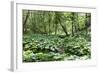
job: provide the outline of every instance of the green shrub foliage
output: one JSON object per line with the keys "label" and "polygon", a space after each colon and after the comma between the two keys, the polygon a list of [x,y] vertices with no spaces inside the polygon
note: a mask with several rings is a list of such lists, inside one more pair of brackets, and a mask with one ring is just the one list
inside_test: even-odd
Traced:
{"label": "green shrub foliage", "polygon": [[[61,60],[61,61],[66,59],[69,60],[73,60],[80,59],[82,58],[83,60],[88,59],[91,57],[90,48],[90,44],[91,46],[90,42],[88,42],[85,38],[81,36],[82,37],[67,37],[63,38],[63,39],[58,36],[54,36],[36,35],[34,36],[33,34],[32,36],[28,36],[23,38],[24,39],[23,42],[23,51],[24,49],[23,56],[23,61],[28,62],[33,62],[48,61],[57,61]],[[39,37],[36,37],[37,36]]]}

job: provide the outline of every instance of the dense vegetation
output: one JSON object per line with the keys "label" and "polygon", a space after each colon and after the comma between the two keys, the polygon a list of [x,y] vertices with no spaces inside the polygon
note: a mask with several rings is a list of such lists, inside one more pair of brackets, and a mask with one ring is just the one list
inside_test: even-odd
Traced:
{"label": "dense vegetation", "polygon": [[74,60],[86,60],[91,58],[91,14],[89,13],[70,12],[66,12],[50,11],[43,11],[27,10],[23,10],[23,62],[33,62],[50,61],[57,61]]}

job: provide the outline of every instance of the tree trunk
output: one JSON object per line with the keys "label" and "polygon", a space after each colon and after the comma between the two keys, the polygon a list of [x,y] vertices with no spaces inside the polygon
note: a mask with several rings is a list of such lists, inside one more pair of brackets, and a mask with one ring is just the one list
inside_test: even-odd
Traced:
{"label": "tree trunk", "polygon": [[87,16],[88,16],[87,12],[85,15],[85,22],[86,34],[87,36],[88,31],[88,27],[87,29],[88,23],[87,24],[88,19]]}
{"label": "tree trunk", "polygon": [[75,15],[73,11],[72,13],[72,18],[71,16],[72,24],[72,36],[74,36],[74,19],[75,21],[74,16]]}
{"label": "tree trunk", "polygon": [[60,24],[63,30],[67,37],[68,35],[67,29],[60,21]]}
{"label": "tree trunk", "polygon": [[50,29],[51,17],[49,12],[48,16],[49,14],[49,36],[50,34]]}
{"label": "tree trunk", "polygon": [[81,30],[80,29],[78,19],[78,12],[77,14],[77,31]]}
{"label": "tree trunk", "polygon": [[26,24],[30,14],[30,11],[28,10],[25,20],[23,20],[23,32],[26,32],[27,30],[26,26],[28,26]]}

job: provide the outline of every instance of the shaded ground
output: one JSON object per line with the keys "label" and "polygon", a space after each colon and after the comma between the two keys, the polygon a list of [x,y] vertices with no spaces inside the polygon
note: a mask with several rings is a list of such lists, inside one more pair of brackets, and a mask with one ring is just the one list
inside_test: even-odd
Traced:
{"label": "shaded ground", "polygon": [[67,37],[63,36],[46,35],[36,34],[29,36],[24,35],[23,40],[23,62],[34,62],[49,61],[58,61],[73,60],[86,60],[91,58],[91,54],[90,47],[91,46],[90,41],[87,37],[77,36],[72,37],[70,36]]}

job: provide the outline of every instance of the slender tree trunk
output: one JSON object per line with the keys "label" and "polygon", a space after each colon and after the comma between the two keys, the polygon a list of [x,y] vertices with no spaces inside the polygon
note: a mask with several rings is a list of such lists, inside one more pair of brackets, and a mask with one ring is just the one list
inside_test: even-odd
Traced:
{"label": "slender tree trunk", "polygon": [[49,36],[50,34],[50,21],[49,23]]}
{"label": "slender tree trunk", "polygon": [[88,17],[87,19],[88,15],[86,12],[85,17],[85,22],[86,34],[87,36],[88,31],[88,27],[87,29],[88,23]]}
{"label": "slender tree trunk", "polygon": [[55,35],[57,35],[57,24],[55,24]]}
{"label": "slender tree trunk", "polygon": [[72,23],[72,36],[74,36],[73,24],[73,20]]}
{"label": "slender tree trunk", "polygon": [[30,14],[30,11],[28,10],[26,17],[23,23],[23,32],[26,32],[27,30],[26,26],[28,26],[26,24]]}
{"label": "slender tree trunk", "polygon": [[79,29],[80,30],[78,19],[78,13],[75,13],[74,18],[74,22],[75,32],[77,36],[78,34]]}
{"label": "slender tree trunk", "polygon": [[49,12],[48,16],[49,14],[49,36],[50,34],[50,29],[51,17]]}
{"label": "slender tree trunk", "polygon": [[55,35],[57,35],[57,28],[59,19],[59,15],[58,12],[55,12],[55,22],[54,20],[55,26]]}
{"label": "slender tree trunk", "polygon": [[72,14],[72,18],[71,16],[72,24],[72,36],[74,36],[74,15],[75,15],[73,11]]}
{"label": "slender tree trunk", "polygon": [[66,35],[67,37],[68,35],[67,29],[61,22],[60,20],[60,24],[63,30]]}
{"label": "slender tree trunk", "polygon": [[43,26],[44,30],[43,34],[47,33],[46,32],[46,28],[45,19],[45,13],[44,11],[42,16],[43,18]]}
{"label": "slender tree trunk", "polygon": [[77,31],[81,30],[80,29],[78,19],[78,12],[77,14]]}

